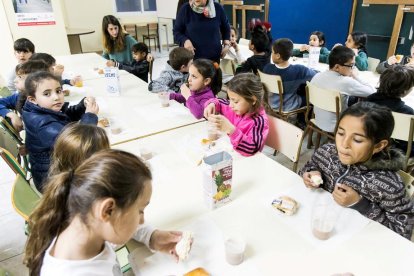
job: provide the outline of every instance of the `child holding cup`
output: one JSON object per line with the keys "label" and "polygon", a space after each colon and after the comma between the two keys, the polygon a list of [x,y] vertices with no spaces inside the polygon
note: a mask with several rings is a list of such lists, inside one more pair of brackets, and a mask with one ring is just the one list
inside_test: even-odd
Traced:
{"label": "child holding cup", "polygon": [[411,46],[410,55],[405,56],[401,55],[394,55],[390,56],[387,60],[380,63],[378,65],[376,69],[377,73],[381,74],[388,68],[396,64],[407,65],[411,65],[410,64],[414,66],[414,42]]}

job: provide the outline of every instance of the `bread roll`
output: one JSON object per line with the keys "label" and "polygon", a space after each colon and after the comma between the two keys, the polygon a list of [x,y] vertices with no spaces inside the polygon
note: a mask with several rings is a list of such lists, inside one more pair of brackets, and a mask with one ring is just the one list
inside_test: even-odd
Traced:
{"label": "bread roll", "polygon": [[179,261],[183,261],[187,259],[190,251],[193,239],[193,233],[189,231],[184,231],[182,235],[182,237],[180,241],[176,244],[175,249],[177,254],[179,258]]}
{"label": "bread roll", "polygon": [[293,215],[297,210],[299,206],[299,204],[293,199],[287,196],[282,196],[278,198],[274,200],[273,199],[272,205],[275,209],[287,215]]}

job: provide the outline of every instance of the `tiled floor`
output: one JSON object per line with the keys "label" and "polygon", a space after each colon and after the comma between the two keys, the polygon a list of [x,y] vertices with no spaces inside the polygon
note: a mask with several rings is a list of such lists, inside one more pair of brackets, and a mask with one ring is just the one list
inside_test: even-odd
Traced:
{"label": "tiled floor", "polygon": [[[28,275],[28,271],[22,263],[24,245],[26,241],[26,237],[24,233],[24,220],[13,210],[10,198],[12,185],[14,178],[12,171],[8,168],[2,160],[0,160],[0,238],[0,269],[2,268],[7,270],[14,275]],[[154,79],[158,77],[160,72],[163,70],[168,59],[168,53],[164,51],[163,53],[154,53],[155,57],[153,72],[153,77]],[[290,169],[292,168],[292,162],[282,155],[273,156],[273,151],[269,148],[265,148],[263,152],[270,157]],[[306,150],[306,144],[304,144],[298,168],[301,168],[305,162],[309,159],[313,151],[313,150]]]}

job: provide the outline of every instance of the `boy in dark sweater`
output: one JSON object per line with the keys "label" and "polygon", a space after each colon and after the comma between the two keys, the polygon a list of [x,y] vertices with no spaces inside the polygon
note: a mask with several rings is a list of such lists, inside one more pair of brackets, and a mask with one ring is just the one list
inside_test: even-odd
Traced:
{"label": "boy in dark sweater", "polygon": [[143,80],[148,83],[149,63],[147,60],[148,50],[148,46],[141,42],[132,46],[132,55],[134,60],[131,64],[121,63],[114,60],[107,61],[107,66],[113,66],[117,67],[122,70],[125,70]]}

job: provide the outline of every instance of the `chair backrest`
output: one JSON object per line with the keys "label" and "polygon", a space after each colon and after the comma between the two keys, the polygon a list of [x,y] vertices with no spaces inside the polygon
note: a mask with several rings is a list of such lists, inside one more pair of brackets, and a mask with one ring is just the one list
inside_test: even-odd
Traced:
{"label": "chair backrest", "polygon": [[413,139],[414,125],[414,115],[398,113],[396,112],[392,112],[394,119],[395,123],[393,132],[391,136],[391,138],[400,140],[408,142],[407,143],[407,150],[405,154],[404,169],[403,167],[404,172],[407,168],[408,163],[411,153]]}
{"label": "chair backrest", "polygon": [[[306,85],[307,93],[307,98],[310,104],[326,111],[332,112],[336,113],[336,112],[340,113],[342,109],[341,100],[341,95],[339,91],[333,90],[324,89],[317,86],[307,81],[307,87]],[[340,106],[337,106],[337,102],[338,104]]]}
{"label": "chair backrest", "polygon": [[19,140],[18,140],[7,130],[2,127],[0,127],[0,147],[1,147],[9,151],[14,157],[18,159],[19,155],[19,149],[21,144]]}
{"label": "chair backrest", "polygon": [[233,60],[229,59],[222,59],[220,62],[220,67],[222,71],[223,74],[234,75],[236,70],[235,65]]}
{"label": "chair backrest", "polygon": [[23,143],[23,139],[21,138],[19,134],[9,122],[4,118],[0,116],[0,127],[4,129],[10,133],[15,139],[21,141],[19,142]]}
{"label": "chair backrest", "polygon": [[136,39],[137,39],[137,29],[136,24],[124,24],[123,26],[125,31],[130,35]]}
{"label": "chair backrest", "polygon": [[243,45],[248,46],[250,42],[250,40],[242,38],[240,38],[239,41],[239,45]]}
{"label": "chair backrest", "polygon": [[11,91],[7,88],[9,87],[4,86],[0,88],[0,97],[7,97],[12,95]]}
{"label": "chair backrest", "polygon": [[291,160],[294,164],[293,170],[296,171],[297,163],[299,159],[300,155],[300,149],[304,134],[304,131],[292,124],[288,122],[270,115],[268,115],[269,123],[269,132],[265,144],[270,147],[280,152]]}
{"label": "chair backrest", "polygon": [[34,209],[37,205],[41,197],[30,185],[25,178],[24,178],[19,174],[17,174],[14,182],[11,197],[13,206],[17,213],[22,216],[26,221]]}
{"label": "chair backrest", "polygon": [[376,72],[376,68],[380,62],[380,60],[376,58],[368,57],[368,71],[375,72]]}
{"label": "chair backrest", "polygon": [[0,156],[15,174],[19,174],[26,179],[27,179],[27,172],[19,163],[11,153],[5,149],[0,147]]}
{"label": "chair backrest", "polygon": [[281,77],[278,75],[272,75],[264,73],[259,70],[258,69],[258,73],[261,81],[265,87],[268,91],[268,92],[276,94],[283,94],[283,85]]}
{"label": "chair backrest", "polygon": [[153,70],[154,58],[154,56],[151,61],[149,63],[149,77],[151,83],[152,80]]}
{"label": "chair backrest", "polygon": [[401,170],[398,171],[398,172],[402,179],[405,185],[405,189],[407,193],[407,195],[411,198],[413,198],[414,192],[414,177],[407,173]]}
{"label": "chair backrest", "polygon": [[150,34],[158,36],[158,23],[148,23],[147,26],[147,34],[150,35]]}

